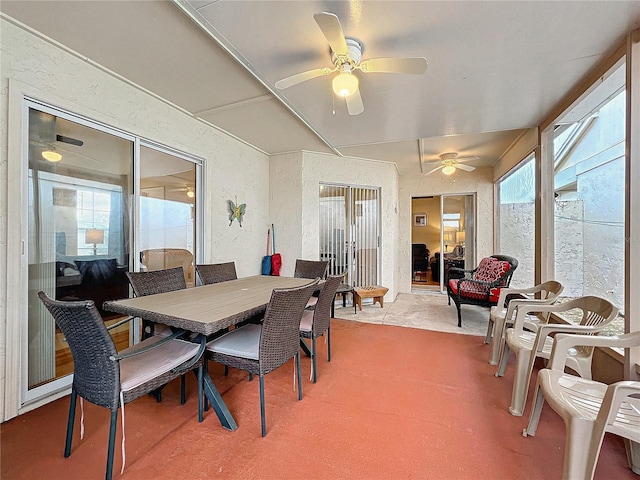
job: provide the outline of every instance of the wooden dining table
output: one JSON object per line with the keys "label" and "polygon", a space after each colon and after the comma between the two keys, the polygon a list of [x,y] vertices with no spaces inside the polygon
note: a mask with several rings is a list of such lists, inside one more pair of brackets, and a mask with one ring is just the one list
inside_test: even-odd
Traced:
{"label": "wooden dining table", "polygon": [[[207,336],[242,322],[264,312],[270,300],[273,289],[298,287],[310,283],[313,279],[258,275],[224,282],[128,299],[108,301],[103,304],[103,309],[122,314],[141,318],[198,334],[197,341],[205,342]],[[237,429],[237,425],[209,375],[204,375],[204,392],[224,428],[232,431]]]}

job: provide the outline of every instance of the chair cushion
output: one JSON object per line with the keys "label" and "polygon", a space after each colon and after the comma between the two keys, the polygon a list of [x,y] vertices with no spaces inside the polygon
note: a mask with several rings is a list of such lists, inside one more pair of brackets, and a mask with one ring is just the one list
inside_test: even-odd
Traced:
{"label": "chair cushion", "polygon": [[[156,377],[165,373],[182,364],[195,356],[199,348],[199,344],[176,339],[174,339],[149,351],[120,360],[121,391],[129,391]],[[162,338],[153,336],[118,353],[121,354],[130,353],[157,342]]]}
{"label": "chair cushion", "polygon": [[207,350],[217,353],[256,360],[259,360],[259,349],[261,329],[261,325],[249,324],[233,330],[207,343]]}
{"label": "chair cushion", "polygon": [[312,331],[314,311],[312,310],[305,310],[302,315],[300,326],[300,331],[305,332],[310,332]]}
{"label": "chair cushion", "polygon": [[509,262],[499,260],[492,257],[487,257],[482,259],[478,267],[473,275],[473,279],[476,280],[489,283],[493,282],[504,276],[510,267]]}
{"label": "chair cushion", "polygon": [[[462,287],[461,296],[463,297],[479,299],[487,299],[487,290],[481,285],[470,282],[464,282]],[[489,292],[489,301],[493,303],[498,303],[500,292],[500,288],[492,288]],[[449,285],[453,293],[456,295],[458,294],[458,285],[461,279],[450,279]]]}
{"label": "chair cushion", "polygon": [[312,296],[311,296],[306,305],[305,308],[315,307],[316,303],[317,305],[318,297]]}

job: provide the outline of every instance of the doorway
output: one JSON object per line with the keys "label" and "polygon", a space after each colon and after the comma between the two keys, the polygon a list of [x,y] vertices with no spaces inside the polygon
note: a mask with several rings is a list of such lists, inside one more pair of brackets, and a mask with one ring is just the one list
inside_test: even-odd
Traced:
{"label": "doorway", "polygon": [[475,224],[475,194],[458,194],[454,195],[412,197],[412,218],[411,281],[412,289],[445,292],[449,269],[453,267],[471,269],[475,263],[475,241],[476,235]]}

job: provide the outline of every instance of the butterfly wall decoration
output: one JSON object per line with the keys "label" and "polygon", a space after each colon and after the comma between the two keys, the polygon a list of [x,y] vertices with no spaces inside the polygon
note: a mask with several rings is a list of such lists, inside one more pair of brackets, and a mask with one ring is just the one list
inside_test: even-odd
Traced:
{"label": "butterfly wall decoration", "polygon": [[237,197],[235,202],[229,199],[229,211],[230,209],[229,218],[230,221],[229,226],[233,225],[232,224],[234,219],[236,219],[242,228],[242,222],[246,209],[246,204],[237,205]]}

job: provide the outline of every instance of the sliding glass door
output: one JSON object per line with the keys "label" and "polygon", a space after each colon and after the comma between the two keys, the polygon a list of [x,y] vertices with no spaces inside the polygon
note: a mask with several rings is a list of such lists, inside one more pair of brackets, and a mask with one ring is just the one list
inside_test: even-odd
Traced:
{"label": "sliding glass door", "polygon": [[[198,251],[196,201],[199,197],[200,161],[118,130],[30,100],[24,100],[25,116],[28,120],[25,148],[28,173],[25,185],[28,192],[27,217],[28,298],[23,351],[23,387],[21,403],[25,404],[67,387],[71,381],[73,361],[65,339],[36,295],[41,290],[56,300],[93,300],[106,323],[115,323],[120,317],[102,309],[104,301],[129,297],[130,292],[126,271],[144,268],[152,269],[174,266],[164,261],[161,267],[152,261],[152,252],[168,250],[186,253],[185,272],[189,286],[194,284],[193,265]],[[110,331],[118,349],[127,347],[139,334],[127,324]],[[143,264],[143,253],[148,253]]]}
{"label": "sliding glass door", "polygon": [[334,275],[347,272],[346,282],[355,286],[378,284],[379,268],[379,189],[361,187],[320,184],[319,205],[320,258],[329,260],[329,272]]}
{"label": "sliding glass door", "polygon": [[195,230],[196,178],[196,164],[169,151],[142,145],[140,149],[140,171],[139,246],[140,250],[138,270],[154,270],[178,267],[183,267],[186,282],[189,287],[195,285]]}
{"label": "sliding glass door", "polygon": [[[42,105],[28,104],[28,199],[28,342],[26,348],[26,400],[60,387],[59,380],[73,371],[73,363],[66,341],[37,297],[38,291],[43,290],[51,297],[60,300],[93,300],[106,321],[114,317],[101,309],[105,300],[128,297],[129,289],[125,273],[128,269],[131,240],[128,217],[133,159],[133,140],[103,127],[97,128],[62,116],[57,112]],[[127,326],[111,332],[117,344],[127,346],[129,339]]]}

